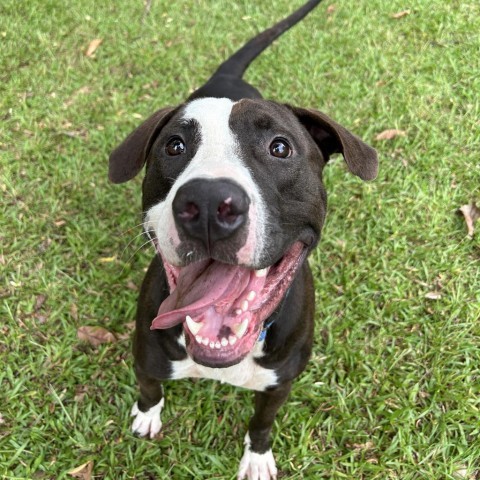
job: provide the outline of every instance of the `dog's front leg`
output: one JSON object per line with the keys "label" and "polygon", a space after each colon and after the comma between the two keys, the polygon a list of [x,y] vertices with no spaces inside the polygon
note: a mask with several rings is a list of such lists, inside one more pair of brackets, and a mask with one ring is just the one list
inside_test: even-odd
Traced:
{"label": "dog's front leg", "polygon": [[255,412],[249,424],[249,429],[245,439],[245,449],[244,454],[241,460],[238,475],[238,480],[246,478],[249,480],[265,480],[276,479],[277,470],[271,447],[270,433],[278,410],[286,400],[289,394],[291,387],[291,381],[264,392],[255,392]]}
{"label": "dog's front leg", "polygon": [[148,435],[150,438],[154,438],[162,428],[161,414],[164,404],[163,388],[159,380],[149,377],[137,370],[136,374],[140,392],[139,400],[132,407],[131,415],[135,417],[132,426],[132,431],[137,434],[143,437]]}

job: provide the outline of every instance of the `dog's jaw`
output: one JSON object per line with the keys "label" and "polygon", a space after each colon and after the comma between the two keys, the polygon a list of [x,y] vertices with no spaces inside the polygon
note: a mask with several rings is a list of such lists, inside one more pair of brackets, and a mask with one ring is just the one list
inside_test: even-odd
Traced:
{"label": "dog's jaw", "polygon": [[194,263],[186,267],[178,268],[171,265],[163,258],[164,265],[171,292],[161,305],[157,316],[152,323],[152,329],[168,329],[182,322],[187,341],[186,348],[192,358],[202,365],[218,368],[225,368],[238,363],[252,350],[264,326],[264,322],[278,306],[286,294],[298,270],[304,261],[308,250],[302,242],[295,242],[279,261],[267,268],[258,270],[207,260]]}

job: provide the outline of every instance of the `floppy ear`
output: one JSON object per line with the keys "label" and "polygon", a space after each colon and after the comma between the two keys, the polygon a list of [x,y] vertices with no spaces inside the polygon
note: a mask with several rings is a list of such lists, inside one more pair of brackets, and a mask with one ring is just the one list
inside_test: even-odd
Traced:
{"label": "floppy ear", "polygon": [[342,153],[348,167],[351,172],[358,176],[363,180],[372,180],[377,176],[378,170],[378,160],[376,150],[365,143],[356,136],[321,112],[311,109],[298,108],[289,106],[300,122],[307,130],[322,152],[327,161],[332,153]]}
{"label": "floppy ear", "polygon": [[110,154],[109,161],[109,179],[114,183],[123,183],[135,177],[141,170],[145,162],[156,135],[170,119],[175,108],[169,107],[157,111],[138,127]]}

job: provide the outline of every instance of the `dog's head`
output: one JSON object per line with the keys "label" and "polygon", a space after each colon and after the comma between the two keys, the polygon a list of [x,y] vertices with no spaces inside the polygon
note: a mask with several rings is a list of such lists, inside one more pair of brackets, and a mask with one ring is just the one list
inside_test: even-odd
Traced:
{"label": "dog's head", "polygon": [[146,163],[146,172],[143,184],[143,208],[147,233],[151,236],[163,261],[171,293],[161,306],[151,328],[168,328],[183,322],[188,351],[196,361],[208,366],[223,367],[237,363],[252,349],[263,327],[263,322],[276,309],[308,253],[318,242],[326,211],[326,195],[322,182],[322,171],[331,154],[341,152],[350,171],[364,180],[375,179],[378,167],[376,152],[354,135],[322,113],[263,100],[246,99],[236,102],[227,99],[202,98],[177,107],[159,110],[129,135],[110,156],[109,177],[115,183],[125,182],[137,175]]}

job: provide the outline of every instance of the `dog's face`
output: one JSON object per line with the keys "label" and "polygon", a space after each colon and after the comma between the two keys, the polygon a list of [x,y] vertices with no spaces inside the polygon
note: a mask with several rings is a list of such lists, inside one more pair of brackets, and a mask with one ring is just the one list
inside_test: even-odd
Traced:
{"label": "dog's face", "polygon": [[146,162],[146,172],[143,184],[143,207],[146,229],[162,258],[171,294],[162,304],[152,326],[156,328],[168,328],[183,322],[187,349],[197,363],[215,367],[225,367],[239,362],[253,347],[263,327],[263,323],[279,304],[308,253],[318,241],[325,216],[326,195],[322,182],[322,170],[332,153],[342,153],[350,170],[365,180],[376,177],[377,160],[375,151],[345,129],[320,112],[290,107],[267,101],[246,99],[236,102],[226,99],[202,98],[178,107],[160,110],[134,131],[110,156],[110,179],[117,183],[133,178]]}

